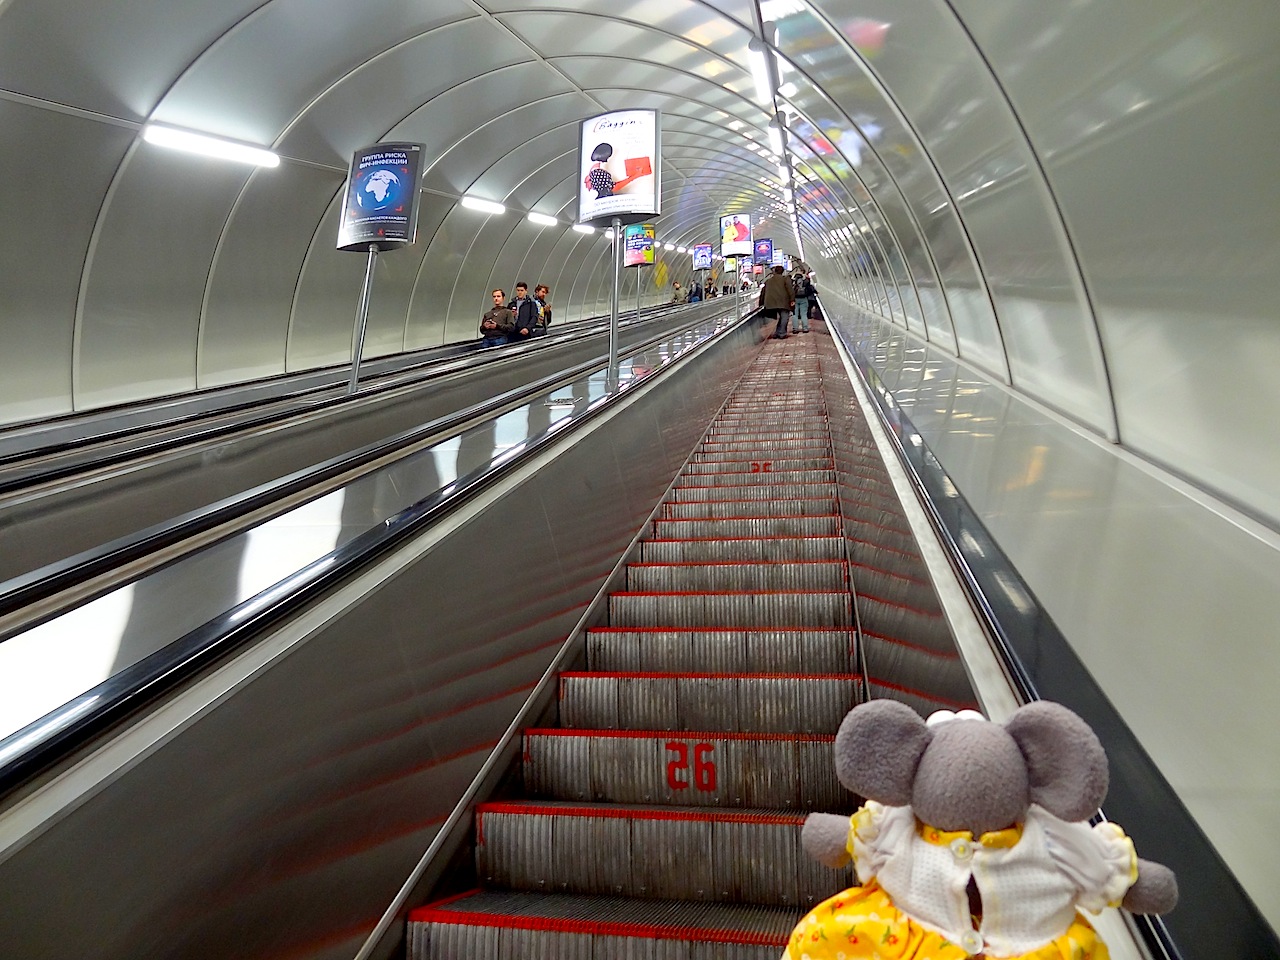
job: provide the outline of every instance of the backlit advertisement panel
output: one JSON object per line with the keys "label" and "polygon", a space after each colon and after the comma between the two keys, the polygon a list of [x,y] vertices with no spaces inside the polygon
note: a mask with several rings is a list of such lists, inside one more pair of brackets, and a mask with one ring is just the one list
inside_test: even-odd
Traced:
{"label": "backlit advertisement panel", "polygon": [[710,269],[712,266],[713,254],[713,246],[710,244],[698,244],[693,247],[693,269],[697,270],[702,269]]}
{"label": "backlit advertisement panel", "polygon": [[754,240],[754,251],[753,262],[756,264],[771,265],[773,258],[773,241],[769,238]]}
{"label": "backlit advertisement panel", "polygon": [[635,223],[660,214],[660,114],[655,110],[624,110],[592,117],[582,122],[580,130],[578,223],[600,226],[609,224],[616,216],[624,223]]}
{"label": "backlit advertisement panel", "polygon": [[417,222],[422,145],[414,143],[383,143],[357,150],[353,157],[345,190],[337,244],[339,250],[367,252],[371,244],[380,250],[394,249],[414,242]]}
{"label": "backlit advertisement panel", "polygon": [[655,264],[655,228],[653,224],[638,224],[624,227],[624,265],[628,267],[651,266]]}
{"label": "backlit advertisement panel", "polygon": [[752,251],[751,238],[751,217],[746,214],[735,214],[720,218],[721,250],[721,257],[740,256],[751,256]]}
{"label": "backlit advertisement panel", "polygon": [[734,257],[729,257],[724,259],[724,271],[727,273],[731,273],[736,272],[738,259]]}

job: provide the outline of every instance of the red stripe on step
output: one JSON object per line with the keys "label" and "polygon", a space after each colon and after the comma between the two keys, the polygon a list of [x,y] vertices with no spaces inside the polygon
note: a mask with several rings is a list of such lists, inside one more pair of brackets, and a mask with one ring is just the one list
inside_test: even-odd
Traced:
{"label": "red stripe on step", "polygon": [[[745,516],[709,517],[658,517],[652,522],[659,523],[700,523],[747,520],[754,521],[761,521],[803,519],[840,519],[839,515],[834,513],[815,513],[811,514],[788,515],[779,517]],[[718,538],[686,538],[690,539],[720,539]],[[754,502],[752,501],[738,501],[742,502]]]}
{"label": "red stripe on step", "polygon": [[427,906],[412,911],[409,916],[410,922],[428,922],[472,926],[490,926],[514,929],[650,939],[743,944],[785,948],[790,935],[783,936],[747,931],[681,926],[666,927],[648,924],[524,916],[495,913],[475,913],[456,910],[442,910]]}
{"label": "red stripe on step", "polygon": [[717,679],[799,680],[804,681],[856,681],[862,678],[859,674],[799,674],[777,673],[695,673],[689,672],[667,673],[654,672],[594,671],[574,671],[560,673],[561,679],[688,679],[692,680]]}
{"label": "red stripe on step", "polygon": [[654,809],[630,810],[613,807],[566,807],[524,802],[499,801],[477,805],[477,815],[494,814],[561,816],[585,818],[644,820],[648,821],[711,822],[775,825],[802,825],[806,817],[802,814],[782,814],[778,813],[756,814],[722,811],[682,811]]}
{"label": "red stripe on step", "polygon": [[[645,544],[685,543],[694,542],[721,542],[728,543],[772,541],[789,541],[787,542],[822,540],[840,540],[839,536],[835,534],[806,536],[802,535],[771,535],[755,537],[715,537],[693,538],[649,538],[641,541]],[[728,563],[733,561],[715,561]]]}
{"label": "red stripe on step", "polygon": [[903,581],[922,586],[932,586],[929,582],[919,578],[906,575],[887,570],[868,564],[853,562],[850,567],[856,570],[865,570],[898,580]]}
{"label": "red stripe on step", "polygon": [[941,619],[942,615],[941,611],[931,611],[925,610],[903,603],[887,599],[871,594],[860,592],[858,595],[860,599],[864,599],[874,601],[888,606],[906,610],[931,619]]}
{"label": "red stripe on step", "polygon": [[609,596],[616,597],[663,596],[734,596],[801,595],[814,596],[832,595],[851,596],[846,590],[743,590],[739,591],[729,590],[703,590],[701,591],[615,591]]}
{"label": "red stripe on step", "polygon": [[830,566],[847,566],[846,561],[834,559],[806,559],[789,560],[718,560],[712,561],[636,562],[627,564],[628,568],[652,568],[691,567],[733,567],[749,565],[783,565],[822,564]]}
{"label": "red stripe on step", "polygon": [[589,628],[587,633],[686,633],[695,634],[700,633],[773,635],[799,632],[829,635],[844,635],[852,638],[854,631],[852,627],[817,626],[792,628],[772,627],[699,627],[645,626],[625,627],[602,626]]}
{"label": "red stripe on step", "polygon": [[525,737],[542,736],[585,737],[623,739],[711,740],[730,741],[809,742],[834,743],[835,735],[815,734],[741,733],[722,731],[671,731],[599,730],[553,728],[534,728],[524,730]]}

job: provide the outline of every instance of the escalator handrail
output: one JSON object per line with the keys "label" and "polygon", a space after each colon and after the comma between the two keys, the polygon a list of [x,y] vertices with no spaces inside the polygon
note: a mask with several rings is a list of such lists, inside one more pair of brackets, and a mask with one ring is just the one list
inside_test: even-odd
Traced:
{"label": "escalator handrail", "polygon": [[[0,739],[0,800],[123,719],[213,663],[218,662],[253,639],[485,491],[552,444],[595,419],[631,393],[636,384],[645,383],[676,368],[684,360],[726,338],[757,313],[753,309],[698,343],[698,351],[684,350],[642,376],[590,402],[566,424],[508,449],[501,459],[451,483],[354,538],[261,593],[242,602],[6,738]],[[595,371],[608,366],[598,361],[577,365]],[[540,393],[556,387],[543,385]]]}
{"label": "escalator handrail", "polygon": [[[522,401],[600,367],[601,359],[593,358],[387,438],[260,485],[252,489],[0,583],[0,620],[84,585],[115,570],[231,522],[243,516],[300,493],[403,448],[456,429],[475,419],[519,405]],[[0,643],[19,629],[25,630],[65,612],[62,608],[42,611],[40,616],[6,628],[0,635]],[[636,351],[674,334],[680,327],[633,345]],[[99,594],[87,593],[76,598],[77,605]],[[688,327],[705,321],[690,320]]]}
{"label": "escalator handrail", "polygon": [[[427,379],[506,360],[598,333],[603,326],[598,316],[556,326],[555,333],[513,345],[517,351],[451,350],[447,355],[429,356],[381,373],[372,374],[358,393],[323,397],[346,384],[346,380],[316,384],[285,393],[221,405],[213,409],[167,417],[7,453],[0,453],[0,469],[13,467],[45,457],[55,457],[107,441],[119,442],[150,431],[175,429],[204,420],[236,414],[287,401],[297,402],[288,409],[269,412],[258,418],[187,430],[176,436],[158,438],[154,443],[115,453],[107,453],[87,463],[70,464],[7,479],[0,478],[0,496],[40,483],[54,482],[193,442],[210,440],[232,433],[257,429],[328,406],[367,401],[370,397],[402,387],[408,382]],[[627,318],[619,326],[630,326],[665,315],[668,305],[647,308],[642,319]],[[468,341],[448,346],[479,346],[476,342]],[[199,394],[183,394],[183,400]]]}

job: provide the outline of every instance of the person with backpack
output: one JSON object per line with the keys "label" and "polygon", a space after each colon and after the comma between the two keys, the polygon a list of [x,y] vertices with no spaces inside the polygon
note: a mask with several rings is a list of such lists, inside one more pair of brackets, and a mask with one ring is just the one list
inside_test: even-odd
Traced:
{"label": "person with backpack", "polygon": [[793,333],[809,333],[810,304],[816,293],[806,273],[798,272],[793,276],[794,312]]}

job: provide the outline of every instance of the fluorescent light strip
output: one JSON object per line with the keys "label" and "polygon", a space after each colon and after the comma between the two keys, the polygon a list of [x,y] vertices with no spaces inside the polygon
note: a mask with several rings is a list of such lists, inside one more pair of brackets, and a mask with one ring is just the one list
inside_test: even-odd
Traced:
{"label": "fluorescent light strip", "polygon": [[766,49],[761,39],[753,37],[748,46],[748,55],[751,73],[755,88],[757,102],[763,105],[768,105],[772,103],[773,93],[768,72],[766,56]]}
{"label": "fluorescent light strip", "polygon": [[547,226],[554,226],[560,222],[555,218],[544,214],[533,212],[529,212],[526,219],[531,222]]}
{"label": "fluorescent light strip", "polygon": [[503,204],[481,198],[469,196],[462,196],[461,203],[464,207],[496,215],[506,213],[506,208]]}
{"label": "fluorescent light strip", "polygon": [[143,129],[143,139],[151,144],[205,156],[263,167],[277,167],[280,162],[279,156],[271,151],[207,135],[156,124],[147,124]]}
{"label": "fluorescent light strip", "polygon": [[596,229],[588,225],[580,224],[575,224],[571,227],[574,231],[585,234],[594,234]]}

